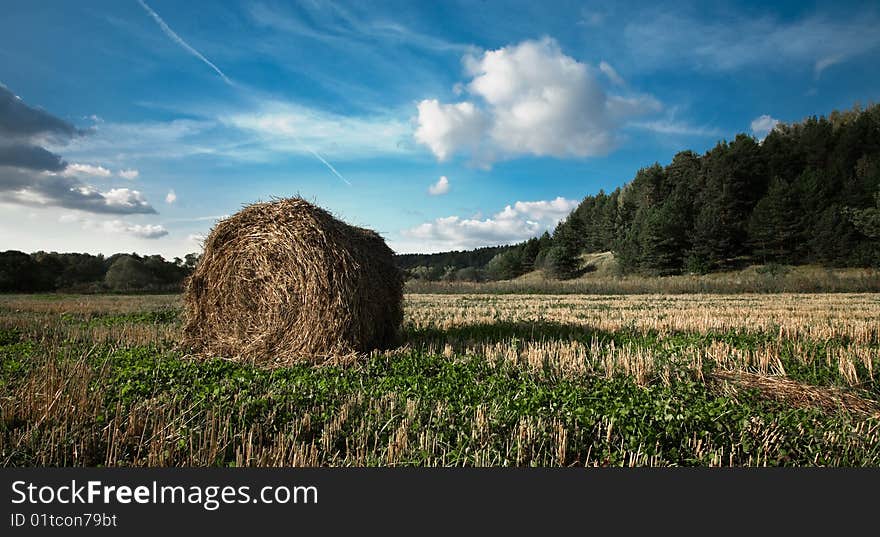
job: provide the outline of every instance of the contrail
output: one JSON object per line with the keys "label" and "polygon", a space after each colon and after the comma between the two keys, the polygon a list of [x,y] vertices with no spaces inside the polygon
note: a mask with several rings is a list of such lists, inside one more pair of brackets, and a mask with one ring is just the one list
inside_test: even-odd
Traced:
{"label": "contrail", "polygon": [[344,177],[326,160],[314,150],[309,150],[312,154],[328,167],[328,169],[340,179],[348,185],[352,187],[352,183],[350,182]]}
{"label": "contrail", "polygon": [[234,85],[232,81],[214,64],[186,42],[171,29],[159,15],[142,0],[137,0],[140,4],[155,21],[166,35],[190,53],[212,68],[228,85]]}
{"label": "contrail", "polygon": [[[199,59],[214,70],[224,81],[231,86],[236,86],[218,67],[185,41],[169,27],[161,17],[142,0],[138,0],[138,2],[150,16],[154,19],[161,29],[167,36],[186,50],[191,54]],[[314,150],[308,150],[318,159],[336,176],[351,187],[353,185],[326,160]]]}

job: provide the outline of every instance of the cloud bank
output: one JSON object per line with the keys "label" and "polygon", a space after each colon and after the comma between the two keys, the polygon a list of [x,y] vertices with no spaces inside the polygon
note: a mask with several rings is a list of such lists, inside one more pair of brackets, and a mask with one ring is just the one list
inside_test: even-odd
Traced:
{"label": "cloud bank", "polygon": [[156,212],[139,191],[125,188],[114,188],[104,191],[81,181],[77,176],[84,175],[102,177],[110,176],[109,169],[85,164],[67,164],[60,156],[45,148],[44,143],[64,144],[84,133],[69,123],[42,110],[29,106],[4,86],[0,84],[0,200],[13,203],[34,206],[55,206],[97,213],[126,214]]}
{"label": "cloud bank", "polygon": [[429,246],[434,251],[476,248],[489,245],[509,244],[526,240],[552,228],[578,205],[579,201],[558,197],[552,200],[530,201],[518,201],[489,218],[483,219],[452,216],[438,218],[401,232],[403,238],[418,240],[420,244]]}
{"label": "cloud bank", "polygon": [[168,235],[169,233],[164,226],[157,224],[129,224],[117,219],[102,221],[70,214],[65,214],[58,219],[61,224],[78,223],[83,229],[91,231],[98,231],[115,234],[126,234],[143,239],[157,239]]}

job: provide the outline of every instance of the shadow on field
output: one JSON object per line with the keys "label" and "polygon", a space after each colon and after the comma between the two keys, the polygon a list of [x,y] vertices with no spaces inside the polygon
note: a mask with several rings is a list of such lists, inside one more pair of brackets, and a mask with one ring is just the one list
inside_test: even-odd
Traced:
{"label": "shadow on field", "polygon": [[456,343],[469,342],[490,343],[505,342],[513,340],[526,341],[559,340],[578,341],[589,344],[595,339],[600,343],[613,341],[620,343],[633,338],[634,334],[623,332],[609,332],[582,325],[568,324],[551,321],[499,321],[491,323],[482,323],[459,326],[443,329],[435,327],[419,328],[406,327],[403,331],[401,343],[405,345],[418,346],[430,343]]}

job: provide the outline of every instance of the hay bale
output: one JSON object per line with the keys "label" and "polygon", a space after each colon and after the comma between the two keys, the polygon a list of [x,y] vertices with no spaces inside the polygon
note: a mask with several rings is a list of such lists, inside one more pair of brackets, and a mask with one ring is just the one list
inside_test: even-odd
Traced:
{"label": "hay bale", "polygon": [[301,198],[287,198],[247,206],[236,214],[218,223],[207,238],[202,258],[186,285],[184,296],[185,310],[184,343],[200,354],[270,365],[281,365],[304,360],[316,363],[327,359],[389,346],[395,341],[402,318],[402,275],[394,263],[392,251],[378,234],[373,231],[348,225]]}

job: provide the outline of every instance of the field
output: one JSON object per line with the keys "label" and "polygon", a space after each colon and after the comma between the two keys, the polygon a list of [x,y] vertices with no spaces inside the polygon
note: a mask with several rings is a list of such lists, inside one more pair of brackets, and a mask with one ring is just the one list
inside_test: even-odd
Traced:
{"label": "field", "polygon": [[362,357],[348,357],[320,365],[266,369],[220,360],[192,360],[180,345],[179,296],[136,296],[0,295],[0,459],[2,465],[195,466],[409,465],[430,466],[682,466],[775,465],[880,466],[880,296],[873,294],[724,294],[632,295],[406,294],[405,324],[399,348]]}

